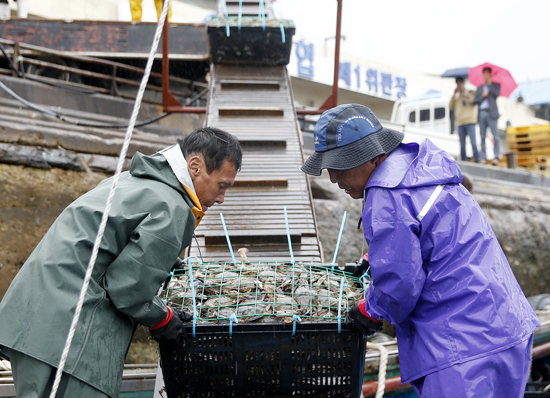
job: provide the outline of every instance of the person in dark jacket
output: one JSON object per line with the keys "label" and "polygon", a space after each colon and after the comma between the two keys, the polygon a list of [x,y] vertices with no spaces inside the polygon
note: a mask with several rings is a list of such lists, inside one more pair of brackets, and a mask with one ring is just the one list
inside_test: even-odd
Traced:
{"label": "person in dark jacket", "polygon": [[489,397],[502,398],[523,396],[530,367],[530,352],[534,329],[541,324],[527,301],[487,220],[477,202],[462,184],[463,176],[455,160],[428,140],[420,143],[403,144],[404,133],[382,127],[370,109],[358,104],[339,105],[323,113],[314,130],[315,151],[302,167],[303,172],[320,176],[322,169],[327,169],[331,180],[353,198],[365,200],[362,218],[365,239],[369,245],[368,252],[372,281],[366,290],[365,298],[350,309],[347,319],[366,335],[380,329],[383,318],[395,325],[399,350],[402,383],[410,382],[421,398]]}
{"label": "person in dark jacket", "polygon": [[486,135],[487,127],[490,127],[494,140],[494,157],[492,161],[494,165],[498,164],[500,159],[500,137],[497,124],[499,113],[496,100],[500,93],[500,84],[492,82],[492,70],[489,66],[483,69],[483,73],[485,84],[477,88],[473,102],[474,105],[478,105],[478,122],[480,127],[481,149],[480,153],[481,161],[487,163],[486,146]]}
{"label": "person in dark jacket", "polygon": [[[207,209],[217,203],[223,203],[226,190],[233,184],[241,165],[242,153],[238,139],[216,128],[203,128],[195,131],[173,146],[151,156],[135,153],[129,171],[121,174],[107,224],[61,382],[57,398],[76,398],[118,397],[125,357],[137,323],[150,327],[153,338],[160,340],[176,339],[183,328],[182,322],[191,320],[192,316],[168,307],[157,295],[159,288],[167,278],[177,258],[190,243],[195,229]],[[69,205],[59,216],[17,274],[0,304],[0,345],[9,347],[17,398],[49,396],[55,371],[59,363],[76,306],[93,245],[111,186],[111,179],[107,179]]]}

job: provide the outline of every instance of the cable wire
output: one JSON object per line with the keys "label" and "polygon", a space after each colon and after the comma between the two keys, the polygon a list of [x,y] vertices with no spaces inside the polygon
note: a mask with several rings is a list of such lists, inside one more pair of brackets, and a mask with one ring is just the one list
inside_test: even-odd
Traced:
{"label": "cable wire", "polygon": [[13,63],[13,62],[6,52],[4,47],[0,43],[0,49],[3,54],[7,60],[10,68],[11,69],[19,76],[17,77],[22,77],[22,73],[18,70],[16,69],[14,64]]}
{"label": "cable wire", "polygon": [[92,251],[91,257],[88,265],[71,326],[70,327],[63,352],[56,373],[50,396],[50,398],[55,398],[57,393],[65,365],[76,329],[92,274],[99,250],[100,243],[104,234],[114,196],[126,157],[135,123],[137,118],[148,79],[150,74],[162,31],[163,26],[167,16],[170,0],[165,0],[159,20],[145,70],[134,105],[133,111],[122,148],[119,157],[116,171],[113,177],[112,183],[105,209],[103,213],[97,236]]}
{"label": "cable wire", "polygon": [[[0,88],[17,100],[25,105],[29,108],[56,118],[57,119],[70,124],[85,127],[108,128],[126,128],[130,125],[126,123],[90,123],[81,121],[77,121],[69,119],[66,116],[48,109],[35,104],[26,100],[17,94],[3,83],[0,80]],[[135,127],[141,127],[155,122],[169,115],[169,113],[164,113],[138,123],[135,123]]]}

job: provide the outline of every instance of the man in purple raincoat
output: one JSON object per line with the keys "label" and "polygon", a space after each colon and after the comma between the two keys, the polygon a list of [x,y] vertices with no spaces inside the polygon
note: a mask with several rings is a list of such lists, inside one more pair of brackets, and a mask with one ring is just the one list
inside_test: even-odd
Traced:
{"label": "man in purple raincoat", "polygon": [[533,331],[540,323],[527,301],[487,220],[477,202],[461,183],[463,178],[461,171],[452,157],[428,140],[421,143],[402,144],[404,134],[383,127],[370,109],[358,104],[347,104],[325,111],[317,123],[314,134],[315,152],[302,167],[303,172],[320,176],[322,169],[328,169],[330,179],[354,199],[365,199],[362,217],[365,237],[368,243],[372,281],[363,300],[349,311],[349,320],[367,335],[379,329],[383,318],[395,325],[399,348],[402,383],[410,382],[422,398],[475,397],[516,398],[523,397],[529,372]]}

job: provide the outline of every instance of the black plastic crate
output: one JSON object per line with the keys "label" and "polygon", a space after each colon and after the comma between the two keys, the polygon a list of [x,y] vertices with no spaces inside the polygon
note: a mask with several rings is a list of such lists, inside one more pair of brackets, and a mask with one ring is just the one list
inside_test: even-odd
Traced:
{"label": "black plastic crate", "polygon": [[209,26],[208,31],[211,58],[213,63],[218,64],[265,65],[286,65],[289,63],[292,44],[292,37],[295,32],[295,28],[291,27],[284,27],[284,33],[285,41],[283,42],[283,34],[280,28],[268,27],[265,30],[261,27],[249,27],[243,26],[239,31],[237,27],[232,26],[230,29],[230,36],[227,36],[226,28]]}
{"label": "black plastic crate", "polygon": [[231,337],[228,325],[197,326],[195,337],[192,336],[192,327],[186,327],[187,334],[182,343],[160,343],[160,355],[166,389],[169,398],[220,397],[254,397],[308,395],[321,395],[331,397],[359,398],[361,394],[366,340],[355,328],[350,329],[343,325],[339,334],[337,324],[309,322],[296,325],[296,331],[293,336],[293,324],[233,324]]}

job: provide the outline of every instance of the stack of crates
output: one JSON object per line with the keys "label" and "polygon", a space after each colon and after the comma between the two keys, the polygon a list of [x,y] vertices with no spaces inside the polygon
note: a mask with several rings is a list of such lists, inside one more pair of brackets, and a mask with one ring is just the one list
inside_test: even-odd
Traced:
{"label": "stack of crates", "polygon": [[538,125],[515,127],[509,127],[507,130],[507,137],[509,149],[517,154],[517,164],[522,167],[544,171],[548,171],[550,166],[550,123],[543,125]]}

